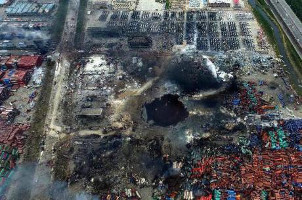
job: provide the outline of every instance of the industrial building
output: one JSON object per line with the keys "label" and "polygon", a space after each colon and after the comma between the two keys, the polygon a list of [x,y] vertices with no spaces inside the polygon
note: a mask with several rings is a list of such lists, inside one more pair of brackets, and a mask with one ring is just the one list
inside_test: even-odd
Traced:
{"label": "industrial building", "polygon": [[11,0],[0,0],[0,7],[3,7],[8,5],[13,1]]}
{"label": "industrial building", "polygon": [[112,3],[113,9],[124,10],[131,10],[135,8],[136,0],[113,0]]}
{"label": "industrial building", "polygon": [[230,7],[231,5],[231,1],[229,0],[208,0],[208,6],[211,7]]}
{"label": "industrial building", "polygon": [[50,14],[54,9],[55,8],[55,4],[51,3],[34,3],[28,2],[16,1],[5,10],[6,14],[10,16],[22,16],[41,15]]}

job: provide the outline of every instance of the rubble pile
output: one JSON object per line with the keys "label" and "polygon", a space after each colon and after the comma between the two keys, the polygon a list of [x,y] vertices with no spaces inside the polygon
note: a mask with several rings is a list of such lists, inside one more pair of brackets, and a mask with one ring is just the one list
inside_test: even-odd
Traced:
{"label": "rubble pile", "polygon": [[7,125],[4,121],[0,121],[0,144],[4,144],[9,145],[18,149],[19,153],[21,153],[23,152],[23,148],[26,136],[25,137],[24,133],[27,129],[28,131],[29,125]]}
{"label": "rubble pile", "polygon": [[[87,58],[84,65],[79,65],[74,73],[75,81],[68,84],[68,89],[77,105],[73,109],[76,116],[79,131],[85,134],[92,134],[88,137],[80,136],[71,145],[74,151],[71,159],[76,165],[68,182],[72,185],[82,181],[86,190],[103,198],[142,199],[153,195],[153,199],[260,199],[294,199],[301,194],[301,183],[299,170],[301,166],[301,139],[302,121],[291,116],[291,109],[295,106],[300,109],[298,96],[292,91],[283,70],[274,67],[280,64],[275,59],[255,53],[251,58],[239,60],[245,53],[233,53],[208,58],[214,65],[209,65],[204,57],[195,60],[183,55],[170,60],[157,83],[152,81],[144,71],[160,70],[155,67],[148,69],[146,60],[137,55],[130,60],[129,64],[115,62],[109,56],[97,55]],[[126,129],[127,123],[113,111],[114,103],[118,105],[119,111],[126,113],[131,122],[131,129]],[[226,81],[222,81],[221,70],[233,77]],[[150,145],[145,142],[154,137],[161,141]],[[266,80],[266,73],[276,72],[276,76]],[[180,114],[183,118],[179,121],[168,121],[176,119]],[[152,166],[155,170],[149,168],[146,173],[145,165]],[[121,134],[121,138],[113,139],[117,134]],[[137,95],[140,102],[135,103]],[[259,78],[251,74],[260,74]],[[173,95],[173,99],[164,99]],[[143,179],[146,184],[139,184]],[[138,74],[146,76],[137,78]],[[192,53],[188,49],[185,54]],[[152,88],[143,90],[147,86]],[[168,86],[173,89],[167,91]]]}

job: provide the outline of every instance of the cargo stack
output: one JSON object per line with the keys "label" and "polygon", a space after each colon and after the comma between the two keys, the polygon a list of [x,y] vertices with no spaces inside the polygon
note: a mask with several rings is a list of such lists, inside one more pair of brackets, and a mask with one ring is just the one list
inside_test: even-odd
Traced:
{"label": "cargo stack", "polygon": [[41,65],[43,61],[41,56],[22,56],[19,60],[17,64],[18,67],[24,69],[31,69],[35,67],[41,66]]}
{"label": "cargo stack", "polygon": [[11,69],[9,70],[7,70],[5,74],[2,78],[1,81],[3,84],[11,86],[16,85],[23,86],[27,85],[31,77],[31,70],[27,70]]}
{"label": "cargo stack", "polygon": [[6,121],[0,120],[0,144],[4,144],[9,145],[18,149],[19,153],[22,153],[23,151],[24,141],[25,137],[24,132],[30,127],[27,125],[10,125],[5,122]]}

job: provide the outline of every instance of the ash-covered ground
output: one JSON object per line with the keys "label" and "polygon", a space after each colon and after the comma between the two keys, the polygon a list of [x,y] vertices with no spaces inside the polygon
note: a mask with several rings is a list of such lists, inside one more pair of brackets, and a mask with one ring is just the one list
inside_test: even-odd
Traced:
{"label": "ash-covered ground", "polygon": [[[299,100],[295,93],[287,87],[288,82],[279,60],[267,56],[258,61],[257,56],[244,60],[239,56],[233,56],[237,52],[231,52],[221,55],[208,56],[191,49],[184,49],[165,56],[160,56],[156,53],[136,52],[110,52],[110,54],[95,54],[82,56],[71,64],[70,73],[61,80],[68,80],[62,93],[63,97],[59,104],[59,110],[56,114],[55,123],[59,137],[57,141],[50,139],[46,143],[53,143],[51,164],[49,164],[55,181],[51,185],[51,191],[44,194],[55,199],[73,199],[78,198],[99,199],[120,197],[126,199],[133,198],[140,199],[161,198],[167,196],[179,199],[193,199],[189,196],[199,197],[212,195],[214,184],[221,184],[210,171],[203,171],[198,167],[202,161],[208,163],[217,158],[236,163],[214,165],[208,168],[219,171],[221,166],[232,166],[227,173],[221,172],[222,175],[238,172],[241,165],[251,162],[253,152],[265,150],[269,144],[265,143],[259,133],[259,124],[268,132],[273,123],[280,123],[280,119],[293,115],[291,110],[297,109],[296,116],[301,116],[298,105]],[[275,96],[283,92],[285,108]],[[269,66],[263,69],[263,63]],[[59,189],[65,192],[54,192]],[[234,187],[243,184],[236,183]],[[199,171],[201,175],[195,176]]]}
{"label": "ash-covered ground", "polygon": [[220,107],[225,103],[223,97],[227,94],[235,91],[238,83],[231,71],[233,66],[225,72],[218,69],[213,63],[214,59],[195,52],[190,52],[178,53],[172,56],[162,57],[137,53],[123,56],[95,55],[79,60],[69,76],[70,81],[65,99],[62,103],[65,111],[62,115],[63,123],[71,133],[70,142],[67,149],[63,143],[56,148],[60,151],[58,159],[63,159],[64,170],[60,164],[54,167],[55,176],[68,182],[71,188],[79,188],[96,195],[105,195],[110,191],[118,194],[128,188],[137,188],[143,200],[151,197],[159,184],[163,182],[169,186],[166,190],[173,190],[180,189],[185,176],[173,168],[173,161],[184,162],[194,146],[201,146],[217,148],[232,142],[232,138],[247,129],[244,125],[236,122],[236,117]]}

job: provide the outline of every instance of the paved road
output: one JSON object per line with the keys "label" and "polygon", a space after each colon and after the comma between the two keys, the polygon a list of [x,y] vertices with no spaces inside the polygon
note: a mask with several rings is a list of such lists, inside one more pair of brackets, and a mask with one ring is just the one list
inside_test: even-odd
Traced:
{"label": "paved road", "polygon": [[80,2],[80,0],[70,0],[69,2],[67,15],[64,27],[63,35],[62,36],[60,45],[59,49],[61,53],[67,52],[73,48],[74,39],[75,37],[77,20]]}
{"label": "paved road", "polygon": [[61,97],[64,77],[67,73],[69,65],[68,61],[66,61],[64,53],[72,50],[75,33],[80,0],[70,0],[69,2],[65,24],[61,41],[56,50],[61,53],[62,58],[59,66],[56,71],[54,79],[60,87],[56,86],[53,87],[50,103],[51,105],[46,121],[50,123],[50,127],[46,128],[47,136],[45,140],[45,151],[40,154],[39,162],[37,163],[20,164],[12,182],[11,187],[7,195],[8,199],[19,200],[30,199],[35,200],[50,199],[49,194],[55,185],[52,180],[51,173],[51,167],[49,167],[47,162],[52,158],[52,147],[58,139],[59,135],[54,133],[61,128],[56,125],[54,116],[57,113]]}
{"label": "paved road", "polygon": [[67,14],[61,41],[57,49],[60,54],[60,60],[57,64],[55,75],[53,82],[54,83],[51,94],[50,104],[50,108],[47,117],[48,126],[45,131],[46,132],[45,145],[45,151],[41,155],[39,159],[39,163],[35,171],[33,187],[31,193],[31,199],[51,199],[48,195],[54,192],[54,188],[58,187],[57,183],[53,182],[52,171],[51,167],[46,166],[48,161],[54,158],[52,150],[55,144],[65,135],[61,133],[62,129],[56,122],[57,116],[59,119],[59,105],[65,92],[64,87],[66,84],[65,80],[67,80],[66,76],[68,75],[70,64],[66,58],[65,52],[72,52],[73,48],[73,44],[75,36],[76,30],[76,24],[79,10],[80,0],[70,0],[69,2]]}
{"label": "paved road", "polygon": [[290,7],[285,1],[286,0],[269,0],[274,9],[274,11],[277,11],[278,15],[279,15],[278,20],[282,20],[281,26],[285,26],[285,31],[288,37],[290,37],[291,41],[294,45],[301,58],[302,58],[302,24],[301,22],[294,13]]}

